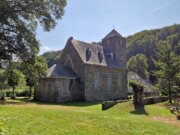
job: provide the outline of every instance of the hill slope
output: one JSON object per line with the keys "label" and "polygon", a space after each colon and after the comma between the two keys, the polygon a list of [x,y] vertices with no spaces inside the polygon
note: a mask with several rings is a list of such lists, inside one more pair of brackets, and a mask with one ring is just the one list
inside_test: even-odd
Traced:
{"label": "hill slope", "polygon": [[173,26],[164,27],[160,29],[148,30],[144,30],[146,31],[139,32],[131,36],[127,37],[127,59],[128,59],[137,54],[141,53],[145,55],[148,59],[148,64],[149,66],[148,71],[152,71],[154,68],[154,66],[151,58],[153,57],[154,58],[156,57],[155,50],[156,49],[159,42],[162,41],[167,41],[172,45],[172,49],[179,55],[180,55],[180,25],[171,25]]}
{"label": "hill slope", "polygon": [[55,64],[57,64],[57,63],[60,58],[62,51],[63,50],[60,50],[56,51],[52,51],[46,52],[43,54],[41,55],[46,58],[48,66],[48,68]]}

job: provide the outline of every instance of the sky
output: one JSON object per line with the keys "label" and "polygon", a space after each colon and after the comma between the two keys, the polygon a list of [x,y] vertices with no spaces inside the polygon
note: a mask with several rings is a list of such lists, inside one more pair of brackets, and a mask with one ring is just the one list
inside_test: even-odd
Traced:
{"label": "sky", "polygon": [[47,51],[60,50],[64,48],[68,38],[71,37],[78,40],[84,41],[89,43],[94,42],[102,41],[100,40],[107,35],[114,27],[122,36],[126,37],[135,33],[145,30],[160,28],[166,26],[176,24],[180,24],[180,0],[67,0],[67,5],[65,8],[65,13],[61,20],[59,20],[57,25],[54,29],[49,32],[45,32],[41,27],[38,27],[36,32],[37,38],[40,42],[41,46],[40,47],[40,54],[41,54]]}

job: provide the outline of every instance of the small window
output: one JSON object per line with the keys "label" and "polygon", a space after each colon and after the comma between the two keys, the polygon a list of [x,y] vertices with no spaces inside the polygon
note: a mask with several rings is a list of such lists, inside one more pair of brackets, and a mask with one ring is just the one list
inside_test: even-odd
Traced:
{"label": "small window", "polygon": [[88,48],[86,50],[86,61],[89,61],[91,56],[91,50],[92,49]]}
{"label": "small window", "polygon": [[101,51],[98,52],[99,63],[101,63],[103,59],[103,52]]}
{"label": "small window", "polygon": [[59,93],[58,89],[59,89],[56,85],[55,90],[55,97],[59,97]]}
{"label": "small window", "polygon": [[65,91],[67,90],[66,82],[64,82],[63,85],[64,92]]}
{"label": "small window", "polygon": [[65,91],[66,93],[69,89],[69,85],[68,81],[65,81],[63,84],[64,93]]}
{"label": "small window", "polygon": [[107,54],[110,59],[113,60],[114,58],[114,54],[112,52]]}
{"label": "small window", "polygon": [[111,88],[111,73],[107,73],[107,85],[109,91]]}
{"label": "small window", "polygon": [[117,82],[118,80],[117,85],[118,83],[118,88],[121,88],[121,81],[122,75],[119,73],[117,77]]}
{"label": "small window", "polygon": [[52,84],[48,83],[48,90],[47,95],[50,95],[51,93],[51,85]]}
{"label": "small window", "polygon": [[99,85],[99,72],[96,70],[94,73],[94,88],[97,89]]}

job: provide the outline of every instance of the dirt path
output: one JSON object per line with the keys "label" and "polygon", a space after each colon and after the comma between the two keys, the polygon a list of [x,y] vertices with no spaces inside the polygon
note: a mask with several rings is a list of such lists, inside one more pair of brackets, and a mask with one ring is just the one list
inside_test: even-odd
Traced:
{"label": "dirt path", "polygon": [[167,123],[174,126],[180,127],[180,121],[177,120],[175,115],[173,118],[170,118],[162,116],[154,116],[149,118],[152,119],[156,121],[163,122]]}

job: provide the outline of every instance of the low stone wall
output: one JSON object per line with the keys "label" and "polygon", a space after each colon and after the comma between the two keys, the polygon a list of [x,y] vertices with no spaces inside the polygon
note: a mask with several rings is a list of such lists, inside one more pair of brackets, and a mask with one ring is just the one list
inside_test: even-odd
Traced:
{"label": "low stone wall", "polygon": [[[144,99],[143,100],[144,105],[153,104],[163,102],[168,101],[168,96],[164,96],[158,97],[160,96],[156,97],[151,97]],[[102,104],[102,110],[106,110],[110,108],[119,103],[130,101],[133,101],[131,100],[118,100],[114,101],[104,101]]]}
{"label": "low stone wall", "polygon": [[102,110],[106,110],[110,108],[119,103],[126,102],[130,100],[117,100],[115,101],[104,101],[102,104]]}
{"label": "low stone wall", "polygon": [[153,104],[163,102],[168,101],[168,96],[162,96],[160,97],[151,97],[144,99],[143,100],[144,105]]}

